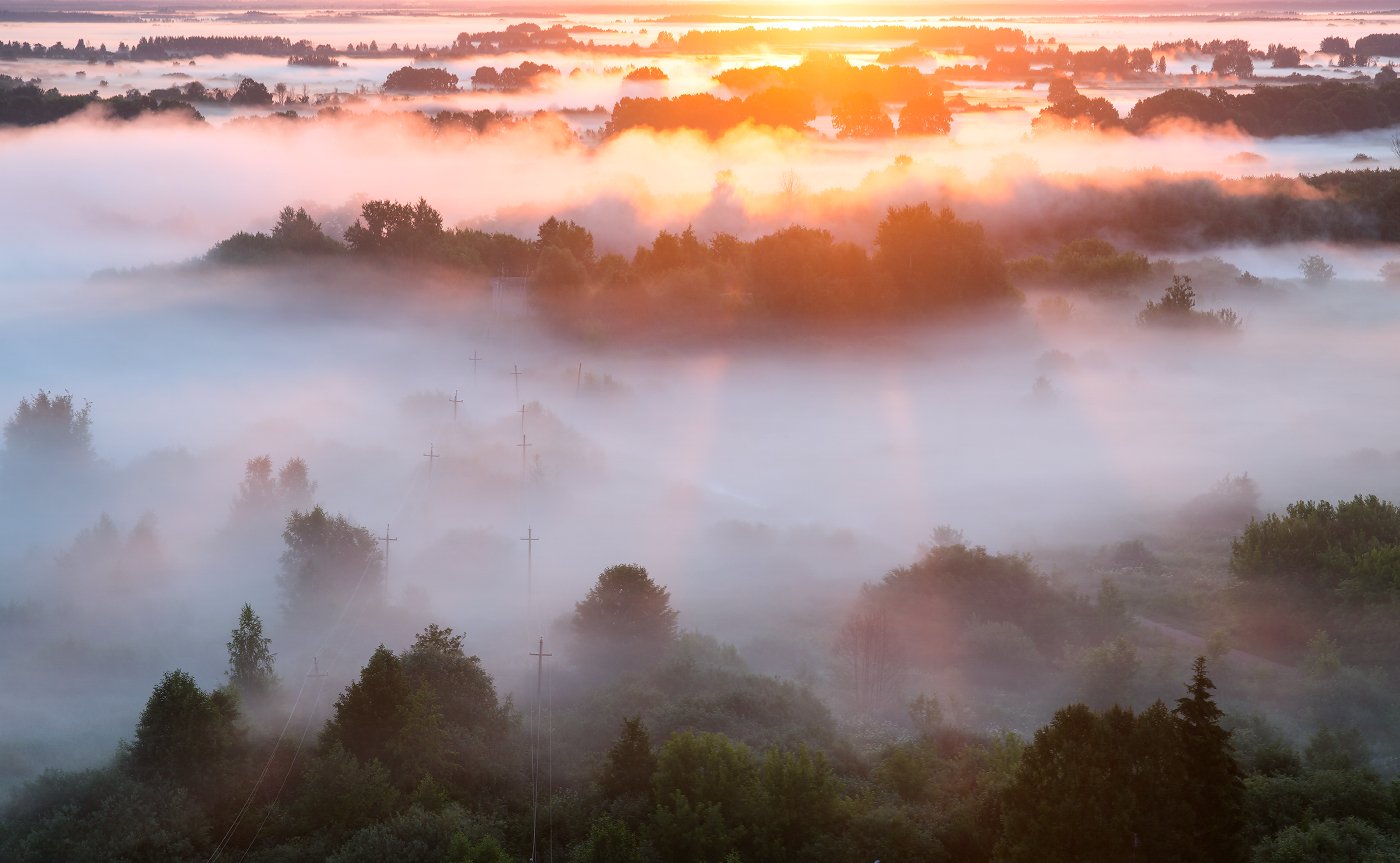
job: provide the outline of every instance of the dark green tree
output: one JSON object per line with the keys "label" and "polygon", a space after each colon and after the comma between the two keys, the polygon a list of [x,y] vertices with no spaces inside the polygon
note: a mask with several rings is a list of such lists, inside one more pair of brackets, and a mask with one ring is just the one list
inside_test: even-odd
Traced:
{"label": "dark green tree", "polygon": [[398,735],[404,727],[414,694],[399,658],[381,644],[374,652],[356,681],[352,682],[337,699],[332,718],[328,720],[321,736],[322,749],[328,752],[339,746],[361,761],[377,760],[387,765],[391,762],[390,753]]}
{"label": "dark green tree", "polygon": [[1003,798],[1003,830],[993,858],[1000,863],[1109,863],[1132,859],[1134,812],[1131,745],[1134,723],[1130,712],[1115,708],[1101,717],[1082,704],[1059,709],[1049,725],[1038,730]]}
{"label": "dark green tree", "polygon": [[616,800],[628,798],[650,800],[653,780],[657,764],[656,757],[651,748],[650,737],[640,717],[623,719],[621,733],[608,752],[599,777],[599,788],[604,797],[610,800]]}
{"label": "dark green tree", "polygon": [[1220,725],[1222,713],[1211,695],[1216,686],[1207,674],[1205,656],[1196,658],[1187,695],[1178,700],[1174,713],[1177,717],[1185,770],[1185,798],[1193,813],[1193,829],[1187,846],[1190,858],[1205,863],[1240,863],[1248,858],[1244,840],[1244,789],[1242,773],[1234,757],[1229,731]]}
{"label": "dark green tree", "polygon": [[238,625],[231,633],[231,640],[227,643],[228,657],[227,677],[231,686],[240,698],[255,702],[266,697],[276,687],[278,680],[274,670],[274,654],[269,651],[270,639],[264,636],[262,622],[250,605],[245,603],[241,610]]}
{"label": "dark green tree", "polygon": [[152,692],[138,721],[134,738],[127,748],[131,768],[137,777],[148,780],[164,779],[196,792],[210,788],[223,772],[227,761],[240,743],[235,724],[238,713],[235,697],[223,690],[205,693],[188,673],[177,669],[166,674]]}

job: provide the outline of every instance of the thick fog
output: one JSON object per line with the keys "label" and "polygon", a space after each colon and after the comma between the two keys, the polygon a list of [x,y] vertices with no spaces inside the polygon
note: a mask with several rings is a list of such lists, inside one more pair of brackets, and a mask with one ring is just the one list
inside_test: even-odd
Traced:
{"label": "thick fog", "polygon": [[[1030,290],[1020,311],[995,322],[640,342],[559,334],[517,297],[458,276],[407,284],[388,271],[178,268],[233,232],[265,230],[282,205],[303,206],[337,235],[367,199],[429,200],[449,222],[528,235],[550,214],[573,218],[593,231],[600,250],[629,254],[661,229],[757,236],[793,223],[815,225],[868,247],[886,206],[916,200],[954,204],[1017,254],[1036,245],[1019,239],[1049,203],[1082,189],[1131,189],[1151,178],[1203,178],[1206,183],[1343,168],[1360,151],[1394,167],[1389,132],[1268,140],[1179,128],[1140,138],[1029,138],[1028,122],[1045,94],[1004,92],[1011,111],[959,116],[949,140],[854,143],[740,130],[716,142],[698,135],[630,133],[605,143],[580,143],[562,120],[545,117],[485,136],[436,135],[376,98],[340,119],[299,122],[226,116],[206,125],[149,117],[119,125],[80,116],[37,129],[0,131],[9,205],[0,214],[0,411],[44,389],[90,403],[96,462],[41,495],[0,487],[0,689],[24,696],[0,699],[0,789],[46,767],[98,763],[132,727],[154,679],[178,665],[209,687],[222,681],[226,640],[244,601],[265,617],[283,675],[298,682],[311,663],[330,675],[312,711],[324,711],[378,641],[398,649],[429,621],[457,627],[506,692],[520,688],[537,636],[549,639],[605,566],[638,562],[670,590],[682,624],[735,643],[756,668],[821,683],[839,622],[862,585],[915,558],[936,527],[948,524],[995,551],[1055,554],[1172,532],[1183,506],[1227,476],[1250,475],[1268,511],[1297,499],[1400,494],[1400,400],[1394,373],[1400,334],[1400,290],[1376,278],[1392,249],[1303,243],[1150,248],[1181,263],[1214,256],[1266,279],[1256,287],[1206,279],[1197,284],[1202,308],[1232,307],[1245,321],[1239,334],[1218,337],[1143,331],[1133,316],[1165,286],[1157,278],[1116,299]],[[349,601],[312,627],[287,623],[277,580],[283,518],[241,520],[235,507],[247,460],[306,460],[319,504],[377,532],[391,531],[385,608]],[[537,94],[454,96],[437,107],[525,110],[612,104],[625,87],[603,64]],[[324,88],[377,85],[395,64],[295,74]],[[1321,252],[1339,274],[1327,287],[1297,281],[1299,259]],[[281,79],[241,58],[200,80]],[[683,89],[707,89],[705,61],[685,60],[670,69]],[[134,86],[159,86],[155,67],[102,73]],[[1113,44],[1129,37],[1087,26],[1073,40]],[[1098,581],[1057,569],[1055,579],[1091,591]],[[1306,41],[1268,26],[1251,39]],[[1183,35],[1234,35],[1194,21]],[[426,41],[413,21],[394,32]]]}

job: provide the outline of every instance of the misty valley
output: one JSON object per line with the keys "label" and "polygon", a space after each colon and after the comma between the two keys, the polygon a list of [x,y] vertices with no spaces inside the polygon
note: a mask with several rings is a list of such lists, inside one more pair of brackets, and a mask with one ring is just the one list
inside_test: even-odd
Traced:
{"label": "misty valley", "polygon": [[0,6],[0,142],[8,201],[0,227],[0,862],[787,863],[1382,863],[1400,860],[1400,63],[1400,13],[1343,9],[969,4],[942,7],[709,4],[404,8],[70,6]]}

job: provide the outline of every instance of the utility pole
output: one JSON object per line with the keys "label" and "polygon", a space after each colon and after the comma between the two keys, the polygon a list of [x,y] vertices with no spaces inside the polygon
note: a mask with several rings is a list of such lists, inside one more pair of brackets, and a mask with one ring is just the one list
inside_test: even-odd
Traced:
{"label": "utility pole", "polygon": [[518,365],[514,365],[511,373],[514,378],[516,402],[519,402],[519,378],[524,372],[518,368]]}
{"label": "utility pole", "polygon": [[469,359],[473,365],[473,389],[475,389],[477,382],[477,365],[483,358],[479,357],[478,353],[474,350],[473,354]]}
{"label": "utility pole", "polygon": [[456,424],[458,417],[458,406],[463,402],[459,397],[459,391],[454,388],[454,395],[449,401],[453,406],[453,420]]}
{"label": "utility pole", "polygon": [[389,543],[398,540],[390,535],[390,526],[386,523],[385,535],[376,539],[384,544],[384,576],[385,590],[387,594],[389,567]]}
{"label": "utility pole", "polygon": [[576,381],[576,397],[581,393],[581,381],[583,365],[581,361],[578,365],[578,369]]}
{"label": "utility pole", "polygon": [[428,465],[428,477],[431,479],[434,461],[441,457],[441,455],[436,453],[433,445],[430,441],[430,450],[422,455],[429,460]]}
{"label": "utility pole", "polygon": [[525,432],[525,424],[527,409],[526,405],[522,404],[520,408],[516,411],[521,415],[521,422],[522,436]]}
{"label": "utility pole", "polygon": [[527,442],[526,435],[522,433],[522,442],[516,445],[522,449],[522,476],[528,476],[527,448],[534,445]]}
{"label": "utility pole", "polygon": [[311,678],[323,678],[328,676],[328,673],[320,672],[319,668],[318,657],[313,657],[313,672],[309,673],[307,676]]}
{"label": "utility pole", "polygon": [[543,639],[541,635],[538,642],[538,650],[529,654],[537,658],[537,685],[535,718],[532,748],[532,844],[531,863],[540,863],[538,853],[539,767],[539,747],[540,727],[542,716],[542,681],[543,659],[553,655],[543,650]]}
{"label": "utility pole", "polygon": [[541,539],[533,535],[532,527],[527,527],[527,537],[519,538],[527,543],[527,601],[531,614],[533,611],[533,572],[532,555],[533,543]]}

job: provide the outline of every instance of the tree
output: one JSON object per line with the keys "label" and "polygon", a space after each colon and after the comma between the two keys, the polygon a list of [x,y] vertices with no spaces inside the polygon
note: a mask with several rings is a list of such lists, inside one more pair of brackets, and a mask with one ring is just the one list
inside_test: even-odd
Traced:
{"label": "tree", "polygon": [[917,311],[963,306],[967,307],[993,305],[1015,301],[1020,297],[1010,283],[1002,255],[987,242],[982,226],[978,223],[960,221],[948,207],[936,213],[925,203],[920,205],[891,208],[877,230],[874,265],[894,295],[899,311]]}
{"label": "tree", "polygon": [[1218,54],[1214,57],[1212,65],[1212,74],[1220,76],[1233,76],[1239,78],[1251,78],[1254,74],[1253,60],[1247,50],[1235,49]]}
{"label": "tree", "polygon": [[840,100],[833,109],[832,120],[839,138],[868,138],[889,137],[895,135],[895,128],[884,106],[875,96],[864,90],[851,93]]}
{"label": "tree", "polygon": [[838,634],[834,651],[853,694],[857,710],[866,713],[877,713],[892,699],[899,695],[899,686],[907,672],[909,663],[904,648],[885,611],[879,608],[857,610],[850,615]]}
{"label": "tree", "polygon": [[328,720],[321,736],[322,750],[328,752],[338,746],[365,763],[376,759],[387,766],[391,763],[390,755],[393,745],[404,726],[414,693],[399,658],[381,644],[374,652],[357,679],[348,686],[336,701],[332,718]]}
{"label": "tree", "polygon": [[416,204],[412,205],[383,200],[371,200],[362,205],[360,217],[345,231],[345,240],[353,251],[369,255],[435,258],[441,254],[444,235],[442,216],[422,198]]}
{"label": "tree", "polygon": [[299,254],[326,254],[344,250],[342,246],[323,231],[321,225],[311,218],[304,208],[292,209],[289,205],[281,211],[271,234],[274,243],[283,251]]}
{"label": "tree", "polygon": [[670,607],[668,590],[652,581],[645,568],[634,564],[610,566],[599,577],[584,599],[576,604],[572,622],[573,630],[579,641],[583,657],[590,667],[612,670],[635,669],[652,663],[664,655],[676,638],[678,613]]}
{"label": "tree", "polygon": [[1171,286],[1167,287],[1159,301],[1149,301],[1137,317],[1139,326],[1190,328],[1200,327],[1220,329],[1228,331],[1238,330],[1242,322],[1238,315],[1232,310],[1227,308],[1211,311],[1195,310],[1195,293],[1190,277],[1173,275]]}
{"label": "tree", "polygon": [[402,655],[403,669],[414,687],[427,686],[436,700],[445,720],[452,729],[459,729],[485,745],[491,745],[508,727],[507,712],[499,703],[493,680],[482,667],[480,657],[466,655],[463,646],[464,636],[454,633],[452,628],[429,624]]}
{"label": "tree", "polygon": [[754,811],[752,821],[755,834],[749,843],[752,849],[748,858],[757,861],[820,860],[817,850],[824,848],[828,836],[842,834],[842,810],[839,804],[840,787],[823,754],[802,745],[794,751],[769,748],[757,770],[753,799]]}
{"label": "tree", "polygon": [[72,394],[54,395],[41,389],[35,396],[23,398],[4,427],[5,459],[7,465],[17,462],[45,463],[56,466],[62,463],[82,465],[94,461],[91,436],[91,404],[86,402],[81,408],[76,408]]}
{"label": "tree", "polygon": [[374,535],[364,527],[353,524],[340,515],[331,516],[318,506],[308,512],[295,511],[288,517],[283,535],[286,549],[282,555],[279,582],[284,595],[287,613],[297,620],[310,621],[334,616],[340,605],[358,596],[363,601],[381,596],[383,589],[383,557]]}
{"label": "tree", "polygon": [[580,264],[591,265],[595,257],[593,236],[586,228],[570,220],[561,220],[551,216],[538,227],[538,243],[541,249],[556,248],[568,251]]}
{"label": "tree", "polygon": [[1190,859],[1210,863],[1241,863],[1248,857],[1243,837],[1244,823],[1244,789],[1242,773],[1234,757],[1229,731],[1220,725],[1222,713],[1210,694],[1216,687],[1207,674],[1205,656],[1195,659],[1187,694],[1179,699],[1173,713],[1177,717],[1186,782],[1184,794],[1193,814],[1193,829],[1188,846]]}
{"label": "tree", "polygon": [[224,761],[232,752],[239,739],[234,725],[237,715],[236,699],[224,691],[204,692],[187,672],[177,669],[166,674],[152,692],[138,721],[133,742],[127,748],[133,773],[144,780],[165,779],[192,790],[207,789],[222,770]]}
{"label": "tree", "polygon": [[605,816],[592,822],[587,837],[570,851],[569,863],[641,863],[644,859],[640,841],[624,822]]}
{"label": "tree", "polygon": [[306,462],[298,457],[293,457],[284,463],[283,467],[279,470],[277,480],[277,490],[282,500],[283,505],[298,509],[309,506],[319,485],[309,477],[309,468]]}
{"label": "tree", "polygon": [[234,94],[229,99],[229,103],[233,105],[261,106],[271,104],[273,100],[272,94],[265,85],[250,78],[243,78]]}
{"label": "tree", "polygon": [[270,509],[276,497],[277,487],[272,475],[273,463],[268,455],[252,457],[245,464],[245,475],[239,487],[239,496],[235,503],[235,511],[251,514],[264,512]]}
{"label": "tree", "polygon": [[384,90],[390,92],[450,92],[458,89],[459,77],[444,69],[436,68],[418,68],[410,66],[405,66],[388,74],[383,86]]}
{"label": "tree", "polygon": [[231,640],[227,643],[228,657],[228,667],[226,672],[230,685],[241,698],[254,701],[264,698],[276,687],[278,680],[274,670],[274,654],[269,651],[270,639],[263,636],[262,621],[254,612],[250,604],[245,603],[241,610],[238,625],[231,633]]}
{"label": "tree", "polygon": [[656,769],[656,758],[651,749],[650,739],[645,726],[639,717],[624,718],[619,736],[608,752],[599,779],[600,790],[605,797],[613,800],[631,795],[650,799],[652,779]]}
{"label": "tree", "polygon": [[910,100],[900,112],[898,134],[902,136],[909,135],[946,135],[951,131],[952,115],[945,103],[943,92],[938,89]]}
{"label": "tree", "polygon": [[660,751],[653,785],[658,804],[651,821],[649,835],[661,860],[719,860],[736,849],[742,837],[742,826],[750,821],[748,808],[755,771],[751,750],[721,734],[682,732],[671,737]]}
{"label": "tree", "polygon": [[1312,255],[1300,260],[1299,267],[1300,272],[1307,283],[1313,285],[1325,285],[1335,277],[1335,270],[1321,255]]}
{"label": "tree", "polygon": [[993,859],[999,863],[1106,863],[1134,859],[1132,827],[1135,815],[1130,744],[1134,727],[1132,713],[1117,708],[1101,717],[1082,704],[1059,709],[1048,726],[1037,730],[1032,743],[1024,752],[1011,786],[1006,790],[1003,802],[1003,828]]}

